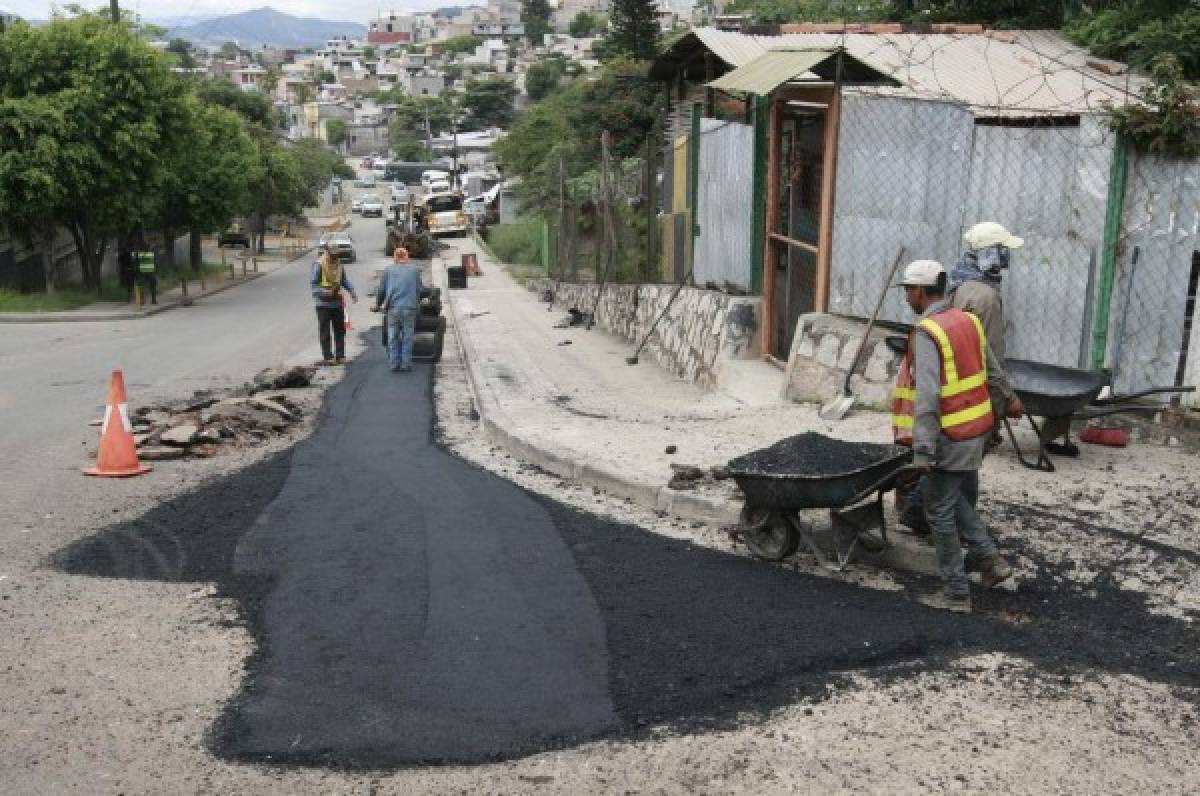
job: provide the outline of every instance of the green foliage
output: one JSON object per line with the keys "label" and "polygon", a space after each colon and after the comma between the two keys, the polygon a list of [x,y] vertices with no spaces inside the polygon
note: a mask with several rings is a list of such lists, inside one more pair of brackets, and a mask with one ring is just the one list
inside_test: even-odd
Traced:
{"label": "green foliage", "polygon": [[447,85],[462,78],[464,71],[463,65],[458,64],[450,64],[442,69],[442,73],[446,81]]}
{"label": "green foliage", "polygon": [[393,149],[406,145],[405,142],[414,140],[425,142],[428,122],[428,132],[433,135],[451,128],[451,109],[449,103],[445,98],[424,96],[416,97],[404,93],[402,89],[396,89],[390,92],[384,102],[398,106],[389,123],[389,141]]}
{"label": "green foliage", "polygon": [[20,232],[60,223],[72,233],[81,256],[86,287],[96,289],[100,283],[100,265],[110,236],[124,234],[132,223],[147,216],[162,177],[160,156],[182,125],[182,84],[170,73],[165,57],[139,38],[127,24],[117,24],[92,13],[72,18],[56,18],[43,27],[15,26],[0,35],[0,160],[0,218],[11,231]]}
{"label": "green foliage", "polygon": [[1100,56],[1125,61],[1142,68],[1148,68],[1159,54],[1170,54],[1176,57],[1186,78],[1192,80],[1200,79],[1200,10],[1183,2],[1170,2],[1140,2],[1129,7],[1113,8],[1083,15],[1070,23],[1064,31],[1068,37]]}
{"label": "green foliage", "polygon": [[243,91],[228,80],[217,78],[208,78],[198,83],[196,87],[197,96],[206,103],[222,106],[238,113],[249,122],[267,128],[275,127],[277,123],[276,112],[268,98],[257,92]]}
{"label": "green foliage", "polygon": [[326,122],[326,133],[327,141],[331,146],[338,147],[346,140],[347,134],[347,127],[345,122],[340,119],[331,119]]}
{"label": "green foliage", "polygon": [[540,247],[542,222],[540,218],[521,219],[516,223],[494,225],[488,229],[486,240],[494,255],[505,263],[531,265],[538,265],[540,261]]}
{"label": "green foliage", "polygon": [[322,84],[333,84],[337,82],[337,77],[333,72],[326,70],[321,70],[318,75],[318,81]]}
{"label": "green foliage", "polygon": [[239,53],[239,47],[234,41],[226,41],[221,46],[219,50],[219,55],[223,58],[230,60],[235,59]]}
{"label": "green foliage", "polygon": [[376,56],[376,47],[368,45],[363,48],[363,58],[366,60],[375,60]]}
{"label": "green foliage", "polygon": [[647,78],[645,65],[626,60],[616,60],[588,80],[577,80],[526,110],[494,149],[504,173],[521,177],[521,194],[530,205],[548,207],[557,202],[560,158],[568,175],[579,175],[596,169],[600,160],[602,132],[609,131],[613,156],[619,159],[639,155],[647,135],[655,128],[657,100],[656,86]]}
{"label": "green foliage", "polygon": [[406,135],[400,135],[393,137],[389,136],[389,145],[396,159],[403,161],[418,162],[428,160],[429,153],[424,139]]}
{"label": "green foliage", "polygon": [[551,24],[552,10],[547,0],[522,0],[520,17],[525,29],[525,34],[530,43],[536,46],[542,43],[544,35],[552,30]]}
{"label": "green foliage", "polygon": [[568,31],[572,37],[585,38],[594,35],[602,30],[608,21],[603,16],[594,14],[587,11],[581,11],[569,23]]}
{"label": "green foliage", "polygon": [[653,0],[613,0],[610,9],[610,32],[605,41],[605,52],[609,57],[626,56],[635,60],[651,60],[657,55],[659,31]]}
{"label": "green foliage", "polygon": [[516,89],[510,81],[500,77],[478,79],[471,79],[467,81],[461,104],[466,116],[463,122],[463,129],[476,130],[494,127],[507,127],[511,124],[514,114],[513,101],[517,93]]}
{"label": "green foliage", "polygon": [[247,131],[245,120],[235,112],[222,106],[204,103],[193,96],[186,98],[186,122],[164,152],[164,174],[155,210],[147,225],[168,232],[170,237],[182,229],[210,233],[225,227],[237,216],[247,212],[251,206],[251,189],[262,179],[258,147]]}
{"label": "green foliage", "polygon": [[1171,54],[1163,54],[1152,61],[1153,85],[1146,88],[1141,95],[1143,104],[1127,105],[1113,110],[1111,122],[1113,128],[1127,137],[1137,151],[1183,159],[1194,158],[1200,155],[1200,89],[1184,79],[1183,70],[1177,58]]}
{"label": "green foliage", "polygon": [[470,53],[483,44],[483,38],[471,35],[460,36],[450,37],[440,44],[442,52],[452,54],[459,54]]}
{"label": "green foliage", "polygon": [[525,81],[526,91],[531,99],[536,101],[542,99],[556,89],[565,72],[565,68],[561,59],[545,59],[530,66],[526,72]]}

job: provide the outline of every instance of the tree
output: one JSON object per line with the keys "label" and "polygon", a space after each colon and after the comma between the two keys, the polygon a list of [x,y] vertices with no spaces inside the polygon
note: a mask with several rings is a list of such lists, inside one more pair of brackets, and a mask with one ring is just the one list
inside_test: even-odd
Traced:
{"label": "tree", "polygon": [[321,70],[318,75],[318,82],[322,84],[333,84],[337,82],[337,75],[331,71],[325,70]]}
{"label": "tree", "polygon": [[376,48],[372,46],[368,45],[363,48],[363,58],[366,60],[375,60],[376,56]]}
{"label": "tree", "polygon": [[347,127],[345,122],[340,119],[331,119],[326,122],[326,133],[327,143],[336,148],[340,147],[345,140],[347,135]]}
{"label": "tree", "polygon": [[402,161],[410,161],[417,162],[426,160],[429,156],[429,151],[423,139],[405,135],[393,135],[393,130],[389,128],[389,145],[395,158]]}
{"label": "tree", "polygon": [[610,32],[606,39],[608,51],[614,55],[624,55],[637,60],[649,60],[654,58],[657,52],[659,30],[655,12],[655,6],[652,0],[613,0],[610,10]]}
{"label": "tree", "polygon": [[473,52],[477,48],[483,44],[483,38],[471,35],[463,35],[448,38],[440,44],[441,52],[449,54],[461,54]]}
{"label": "tree", "polygon": [[232,41],[226,41],[221,46],[219,50],[219,55],[223,58],[230,60],[236,59],[240,52],[238,45]]}
{"label": "tree", "polygon": [[522,0],[520,17],[524,26],[525,34],[531,45],[536,46],[541,44],[546,33],[550,32],[552,11],[547,0]]}
{"label": "tree", "polygon": [[466,112],[463,128],[477,130],[492,127],[507,127],[512,121],[514,114],[513,101],[517,92],[512,83],[501,77],[473,79],[467,81],[461,105]]}
{"label": "tree", "polygon": [[585,10],[578,13],[571,21],[568,29],[571,36],[578,38],[584,38],[589,37],[602,30],[606,21],[602,16],[593,14]]}
{"label": "tree", "polygon": [[530,66],[526,72],[525,81],[526,92],[533,101],[541,100],[557,88],[565,70],[562,61],[558,59],[546,59]]}
{"label": "tree", "polygon": [[228,80],[217,78],[210,78],[199,83],[196,88],[197,95],[202,101],[228,108],[238,113],[252,123],[268,129],[276,126],[276,111],[268,98],[260,93],[243,91]]}
{"label": "tree", "polygon": [[101,266],[110,236],[124,236],[132,224],[147,216],[162,176],[160,153],[181,128],[183,83],[173,78],[163,55],[135,35],[129,25],[90,13],[71,18],[56,17],[43,27],[15,26],[0,37],[0,139],[0,217],[12,232],[61,224],[71,233],[80,257],[85,287],[100,289]]}
{"label": "tree", "polygon": [[172,242],[181,230],[188,230],[192,236],[191,266],[194,271],[203,265],[199,244],[201,234],[215,232],[225,227],[237,216],[249,211],[252,204],[251,188],[262,180],[257,148],[246,128],[247,122],[237,113],[221,106],[205,103],[193,96],[186,99],[187,122],[165,152],[165,174],[152,224],[162,232],[169,263],[173,257]]}

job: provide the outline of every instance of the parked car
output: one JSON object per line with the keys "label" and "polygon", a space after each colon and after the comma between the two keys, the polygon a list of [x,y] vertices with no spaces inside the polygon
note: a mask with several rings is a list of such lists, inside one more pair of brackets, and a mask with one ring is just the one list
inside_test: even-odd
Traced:
{"label": "parked car", "polygon": [[439,235],[452,234],[465,235],[468,228],[468,219],[463,207],[463,198],[456,193],[440,192],[428,195],[422,204],[422,215],[424,224],[430,235]]}
{"label": "parked car", "polygon": [[402,183],[397,183],[392,185],[390,193],[390,197],[393,202],[406,202],[410,194],[408,187]]}
{"label": "parked car", "polygon": [[452,191],[450,182],[446,180],[435,180],[428,185],[428,189],[431,194],[440,193],[448,193]]}
{"label": "parked car", "polygon": [[386,168],[377,163],[372,169],[372,174],[377,181],[382,181],[386,179]]}
{"label": "parked car", "polygon": [[376,187],[376,177],[372,174],[365,174],[356,179],[354,183],[355,187],[364,188],[372,188]]}
{"label": "parked car", "polygon": [[351,213],[361,213],[362,211],[363,200],[361,197],[357,197],[352,199],[351,206]]}
{"label": "parked car", "polygon": [[383,217],[384,205],[381,199],[377,197],[368,197],[362,200],[361,207],[361,212],[364,217],[374,216]]}
{"label": "parked car", "polygon": [[250,247],[250,239],[247,231],[240,224],[235,224],[218,233],[218,247],[235,246]]}
{"label": "parked car", "polygon": [[339,258],[339,260],[346,262],[356,262],[356,253],[351,236],[345,232],[334,232],[324,239],[324,244],[329,250],[333,254]]}

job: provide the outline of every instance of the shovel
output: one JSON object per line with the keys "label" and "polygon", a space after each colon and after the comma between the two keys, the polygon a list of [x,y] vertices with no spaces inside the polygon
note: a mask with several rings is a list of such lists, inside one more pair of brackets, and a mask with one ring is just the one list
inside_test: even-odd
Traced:
{"label": "shovel", "polygon": [[841,421],[854,405],[855,397],[850,391],[850,380],[859,362],[888,291],[895,273],[905,253],[905,249],[902,245],[897,252],[885,280],[877,303],[844,381],[841,394],[824,404],[819,411],[819,417],[824,420],[833,421]]}

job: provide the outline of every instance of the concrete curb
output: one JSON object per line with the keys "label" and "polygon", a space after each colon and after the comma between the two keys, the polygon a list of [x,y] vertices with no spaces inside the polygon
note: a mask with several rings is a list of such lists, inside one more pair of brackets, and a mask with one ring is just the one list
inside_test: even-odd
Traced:
{"label": "concrete curb", "polygon": [[[265,276],[267,272],[252,272],[224,283],[202,293],[188,296],[186,301],[182,298],[151,306],[145,310],[105,314],[88,313],[83,311],[69,311],[49,313],[0,313],[0,323],[58,323],[138,320],[155,315],[183,306],[187,306],[196,301],[202,299]],[[284,263],[289,264],[295,261],[298,257]]]}
{"label": "concrete curb", "polygon": [[[522,435],[505,415],[504,411],[482,387],[486,380],[478,370],[476,354],[467,334],[462,331],[454,294],[447,291],[447,303],[454,326],[454,332],[484,431],[490,440],[516,458],[553,474],[631,501],[646,508],[665,512],[683,519],[721,525],[733,524],[738,521],[742,506],[740,501],[718,498],[639,482],[620,473],[559,451],[539,440]],[[890,546],[879,554],[870,554],[860,550],[856,554],[856,560],[876,566],[929,575],[937,574],[936,555],[932,547],[919,543],[915,538],[892,531],[889,535]]]}

